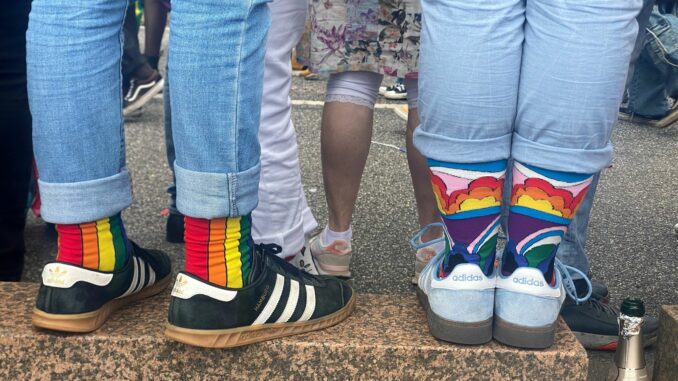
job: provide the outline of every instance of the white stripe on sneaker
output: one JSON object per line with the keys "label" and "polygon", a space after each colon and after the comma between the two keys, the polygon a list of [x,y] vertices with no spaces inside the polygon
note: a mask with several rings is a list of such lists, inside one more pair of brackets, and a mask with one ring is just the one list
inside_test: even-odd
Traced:
{"label": "white stripe on sneaker", "polygon": [[285,308],[280,316],[277,320],[276,323],[286,322],[290,319],[296,308],[298,302],[299,292],[299,283],[295,280],[291,280],[290,286],[290,290],[289,294]]}
{"label": "white stripe on sneaker", "polygon": [[146,279],[146,265],[144,261],[140,258],[135,258],[137,259],[139,263],[140,271],[139,281],[137,286],[135,289],[134,293],[140,292],[144,287]]}
{"label": "white stripe on sneaker", "polygon": [[265,323],[269,319],[271,315],[274,311],[279,301],[283,291],[285,280],[282,275],[276,273],[276,280],[274,288],[268,301],[265,306],[262,310],[257,318],[251,325],[260,325]]}
{"label": "white stripe on sneaker", "polygon": [[309,285],[305,285],[306,295],[306,306],[304,311],[302,315],[298,321],[305,321],[310,319],[314,312],[315,308],[316,301],[314,287]]}
{"label": "white stripe on sneaker", "polygon": [[155,282],[155,273],[152,267],[149,264],[149,277],[148,286],[150,286],[154,284]]}
{"label": "white stripe on sneaker", "polygon": [[133,277],[130,285],[127,291],[119,297],[123,297],[127,296],[133,292],[136,287],[138,279],[138,265],[136,259],[137,258],[133,256],[128,259],[132,261],[133,269]]}

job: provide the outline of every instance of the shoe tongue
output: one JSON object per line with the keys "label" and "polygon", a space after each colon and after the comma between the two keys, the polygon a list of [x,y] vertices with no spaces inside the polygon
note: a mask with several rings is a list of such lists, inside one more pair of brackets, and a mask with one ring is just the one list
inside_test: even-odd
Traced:
{"label": "shoe tongue", "polygon": [[263,265],[263,258],[261,253],[252,245],[251,252],[252,252],[251,261],[251,270],[249,275],[248,284],[250,284],[256,279],[259,274],[261,270],[261,266]]}

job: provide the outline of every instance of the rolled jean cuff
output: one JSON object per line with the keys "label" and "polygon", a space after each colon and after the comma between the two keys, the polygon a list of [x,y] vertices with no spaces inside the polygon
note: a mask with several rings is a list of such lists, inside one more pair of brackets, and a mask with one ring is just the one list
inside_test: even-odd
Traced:
{"label": "rolled jean cuff", "polygon": [[523,163],[546,169],[565,172],[588,174],[596,173],[607,167],[611,163],[613,155],[613,146],[609,141],[604,147],[596,149],[590,149],[586,148],[578,149],[544,145],[524,138],[514,132],[513,138],[512,155],[513,159]]}
{"label": "rolled jean cuff", "polygon": [[128,170],[124,168],[117,174],[109,177],[93,180],[70,183],[51,183],[38,180],[41,200],[41,216],[45,221],[58,224],[74,224],[94,221],[114,215],[132,204],[132,194]]}
{"label": "rolled jean cuff", "polygon": [[502,136],[485,139],[475,139],[475,140],[451,138],[446,136],[425,132],[421,127],[414,130],[414,144],[421,154],[430,159],[454,163],[472,163],[485,162],[508,159],[510,155],[511,139],[511,133]]}
{"label": "rolled jean cuff", "polygon": [[183,214],[190,217],[210,219],[216,218],[240,216],[248,214],[258,205],[258,189],[260,173],[260,164],[241,172],[233,173],[220,173],[198,172],[182,168],[174,163],[177,191],[177,209]]}

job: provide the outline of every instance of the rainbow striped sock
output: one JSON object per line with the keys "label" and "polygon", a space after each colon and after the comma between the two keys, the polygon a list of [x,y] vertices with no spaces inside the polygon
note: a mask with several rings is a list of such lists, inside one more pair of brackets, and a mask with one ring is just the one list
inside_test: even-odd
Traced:
{"label": "rainbow striped sock", "polygon": [[201,219],[185,216],[185,223],[185,267],[186,271],[216,285],[232,288],[241,288],[249,284],[252,265],[253,242],[251,236],[251,215],[244,216],[212,219]]}
{"label": "rainbow striped sock", "polygon": [[433,190],[450,242],[450,251],[446,253],[439,270],[440,276],[447,276],[458,263],[473,263],[478,265],[487,276],[493,272],[497,238],[499,227],[503,186],[507,164],[506,160],[481,163],[449,163],[429,159],[428,162]]}
{"label": "rainbow striped sock", "polygon": [[554,259],[560,243],[588,190],[592,180],[592,175],[552,171],[523,164],[516,161],[513,166],[512,179],[512,189],[507,232],[507,251],[504,255],[502,263],[502,273],[509,276],[517,267],[530,267],[540,269],[548,282],[555,283],[554,268]]}
{"label": "rainbow striped sock", "polygon": [[126,263],[129,252],[129,244],[120,213],[92,222],[77,224],[57,224],[56,228],[58,235],[58,244],[57,261],[76,265],[93,270],[108,272],[117,270],[123,267]]}

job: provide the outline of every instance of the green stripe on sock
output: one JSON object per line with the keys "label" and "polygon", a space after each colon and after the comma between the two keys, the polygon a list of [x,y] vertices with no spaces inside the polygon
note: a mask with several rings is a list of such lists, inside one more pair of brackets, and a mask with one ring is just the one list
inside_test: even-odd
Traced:
{"label": "green stripe on sock", "polygon": [[113,244],[115,252],[115,263],[114,270],[117,270],[121,268],[126,264],[127,256],[125,238],[123,231],[122,220],[119,214],[112,217],[109,220],[111,232],[113,239]]}
{"label": "green stripe on sock", "polygon": [[250,245],[251,241],[251,214],[242,217],[240,222],[241,236],[239,243],[239,250],[241,258],[241,269],[243,280],[243,285],[247,285],[249,282],[249,277],[251,269],[251,251],[252,249]]}

